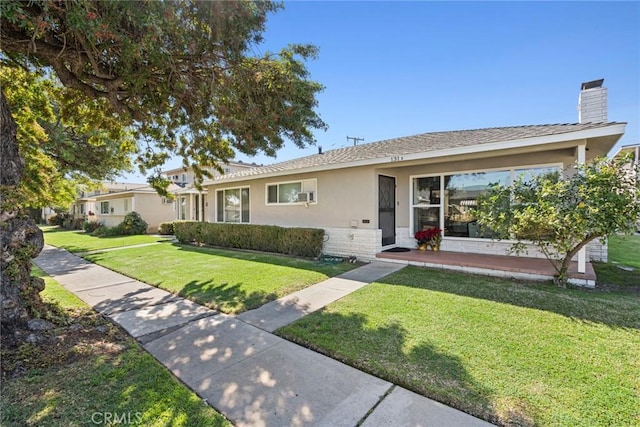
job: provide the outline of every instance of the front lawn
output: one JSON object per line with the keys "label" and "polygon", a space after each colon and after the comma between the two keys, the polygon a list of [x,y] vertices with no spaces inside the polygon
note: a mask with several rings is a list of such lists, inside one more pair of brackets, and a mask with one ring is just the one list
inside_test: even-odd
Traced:
{"label": "front lawn", "polygon": [[169,238],[160,237],[148,235],[141,235],[106,237],[95,237],[82,231],[74,230],[66,230],[55,227],[42,227],[44,234],[45,242],[53,246],[65,248],[69,252],[75,253],[114,248],[163,241],[167,241]]}
{"label": "front lawn", "polygon": [[229,313],[236,313],[258,307],[269,301],[273,300],[352,269],[352,264],[323,265],[311,260],[303,260],[285,256],[248,252],[206,248],[175,244],[164,244],[145,247],[131,248],[84,256],[88,260],[149,284],[162,288],[214,309]]}
{"label": "front lawn", "polygon": [[279,335],[317,350],[385,379],[489,421],[506,425],[620,426],[640,424],[640,298],[631,295],[558,288],[552,285],[515,283],[510,281],[443,271],[407,267],[279,330]]}
{"label": "front lawn", "polygon": [[593,263],[597,276],[597,286],[603,288],[624,289],[640,293],[640,235],[637,234],[628,236],[614,235],[608,238],[608,263]]}
{"label": "front lawn", "polygon": [[[224,418],[183,385],[122,330],[92,310],[52,279],[45,276],[47,288],[43,293],[46,300],[60,305],[56,311],[68,316],[48,337],[50,342],[16,345],[6,333],[2,337],[2,375],[0,405],[0,426],[56,426],[117,425],[129,424],[151,426],[231,426]],[[36,268],[35,273],[43,277],[43,272]]]}

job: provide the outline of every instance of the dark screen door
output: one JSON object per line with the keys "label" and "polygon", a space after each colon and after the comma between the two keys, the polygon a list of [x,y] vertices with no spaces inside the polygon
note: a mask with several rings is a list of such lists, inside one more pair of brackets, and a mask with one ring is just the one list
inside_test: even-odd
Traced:
{"label": "dark screen door", "polygon": [[396,182],[394,177],[379,175],[379,227],[382,231],[382,245],[385,246],[395,244],[395,192]]}

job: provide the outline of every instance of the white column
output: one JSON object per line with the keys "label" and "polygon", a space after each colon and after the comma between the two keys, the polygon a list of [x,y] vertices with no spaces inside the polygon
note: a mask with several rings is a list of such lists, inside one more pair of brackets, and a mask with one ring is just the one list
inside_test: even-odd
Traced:
{"label": "white column", "polygon": [[[583,247],[578,253],[578,273],[586,273],[586,247]],[[577,152],[577,161],[580,165],[586,163],[586,145],[579,145]]]}
{"label": "white column", "polygon": [[194,198],[192,193],[189,193],[189,220],[194,220]]}

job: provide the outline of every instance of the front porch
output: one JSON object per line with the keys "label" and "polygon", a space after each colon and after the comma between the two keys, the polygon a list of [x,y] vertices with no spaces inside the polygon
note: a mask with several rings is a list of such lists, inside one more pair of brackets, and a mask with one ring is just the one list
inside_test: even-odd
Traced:
{"label": "front porch", "polygon": [[[376,254],[377,258],[385,261],[423,267],[436,268],[499,277],[543,281],[552,280],[555,273],[554,268],[547,259],[500,255],[439,251],[423,251],[415,249],[404,252],[383,252]],[[572,262],[569,271],[569,282],[575,285],[593,288],[596,283],[596,275],[591,263],[586,263],[586,274],[578,273],[578,262]]]}

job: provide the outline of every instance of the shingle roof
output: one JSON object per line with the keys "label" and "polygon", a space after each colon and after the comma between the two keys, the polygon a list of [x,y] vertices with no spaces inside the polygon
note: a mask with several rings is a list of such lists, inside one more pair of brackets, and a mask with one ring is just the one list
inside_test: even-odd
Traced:
{"label": "shingle roof", "polygon": [[621,123],[609,122],[608,123],[558,124],[519,126],[425,133],[411,136],[390,139],[372,143],[336,149],[300,158],[245,170],[217,177],[212,182],[241,179],[269,174],[284,174],[295,171],[332,165],[334,166],[344,163],[346,168],[352,162],[421,153],[426,153],[449,149],[467,147],[476,145],[511,141],[562,134],[605,127]]}

